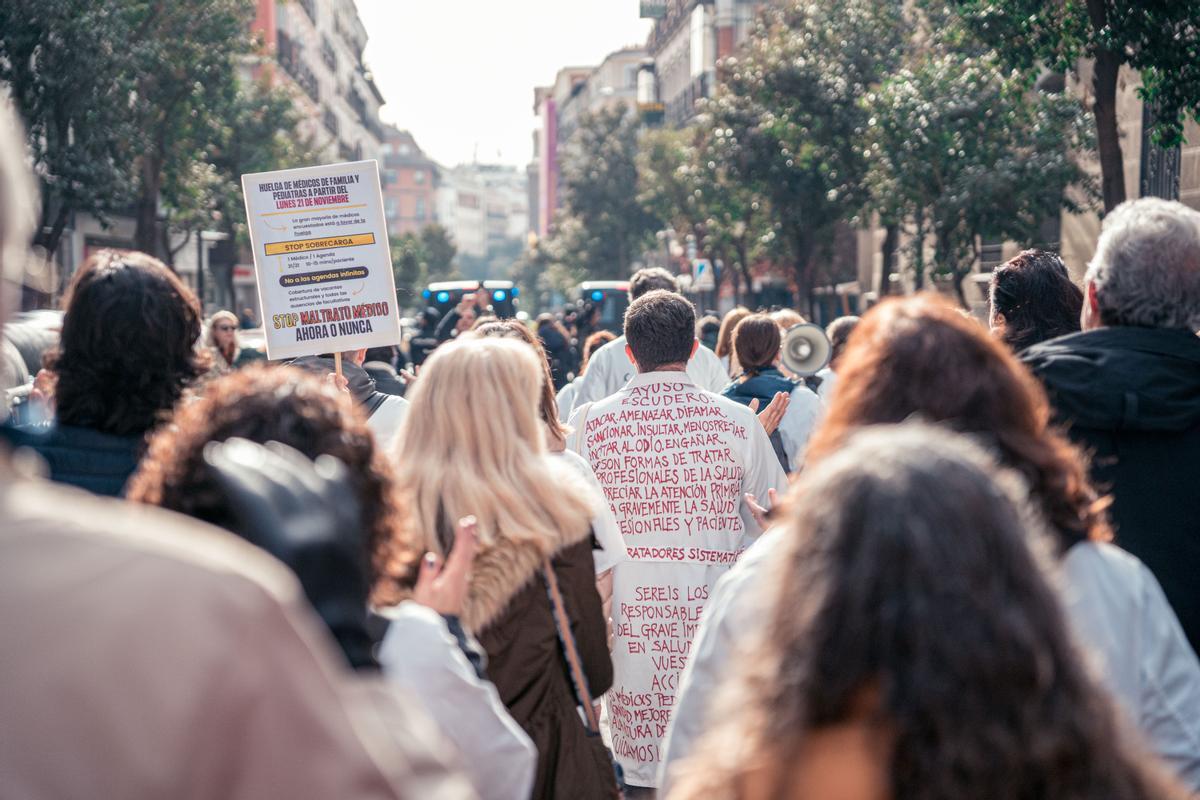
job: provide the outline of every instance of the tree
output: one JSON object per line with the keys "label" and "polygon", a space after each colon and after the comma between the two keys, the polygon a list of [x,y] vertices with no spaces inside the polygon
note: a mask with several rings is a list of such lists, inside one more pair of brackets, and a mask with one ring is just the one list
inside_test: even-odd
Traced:
{"label": "tree", "polygon": [[398,304],[402,308],[416,305],[422,286],[425,282],[425,254],[420,239],[412,233],[405,233],[392,244],[392,264]]}
{"label": "tree", "polygon": [[650,237],[659,226],[658,222],[638,201],[637,163],[639,120],[623,103],[617,107],[583,115],[567,149],[562,171],[564,186],[565,216],[574,220],[569,236],[558,237],[565,247],[564,254],[572,267],[596,279],[619,279],[628,276]]}
{"label": "tree", "polygon": [[865,97],[863,105],[869,114],[869,176],[874,208],[886,219],[912,223],[912,255],[919,286],[925,270],[924,253],[927,240],[933,239],[934,271],[950,275],[959,301],[967,305],[961,283],[978,257],[978,243],[985,238],[1034,242],[1043,223],[1064,208],[1077,212],[1095,192],[1076,156],[1090,148],[1090,131],[1082,105],[1072,97],[1031,92],[1028,80],[1016,73],[1004,73],[990,57],[928,51]]}
{"label": "tree", "polygon": [[1155,107],[1155,139],[1164,147],[1180,143],[1184,117],[1200,118],[1200,4],[1189,0],[953,0],[966,22],[978,36],[995,47],[1010,64],[1027,69],[1044,62],[1061,71],[1073,70],[1081,57],[1094,59],[1092,112],[1094,116],[1102,178],[1102,193],[1106,212],[1126,199],[1122,149],[1117,122],[1116,95],[1119,70],[1123,64],[1142,73],[1141,98]]}
{"label": "tree", "polygon": [[721,261],[724,267],[717,275],[718,280],[730,279],[739,302],[751,294],[752,278],[750,266],[770,228],[765,198],[738,177],[726,159],[729,153],[724,135],[715,135],[711,119],[702,114],[694,128],[676,131],[668,129],[650,132],[643,136],[639,156],[639,199],[650,213],[670,224],[675,230],[687,232],[694,236],[700,253]]}
{"label": "tree", "polygon": [[115,46],[125,40],[133,21],[128,3],[97,3],[90,0],[6,0],[0,4],[0,83],[6,84],[26,125],[34,167],[42,183],[42,204],[39,232],[34,242],[53,255],[72,213],[85,212],[103,218],[124,208],[133,195],[132,175],[128,165],[133,155],[136,130],[128,105],[136,74],[136,54],[127,46]]}
{"label": "tree", "polygon": [[830,245],[836,224],[854,215],[867,199],[863,183],[867,165],[859,143],[868,118],[858,99],[899,61],[906,25],[898,4],[871,0],[850,0],[839,4],[793,3],[764,12],[744,58],[728,59],[723,66],[724,84],[706,107],[720,151],[733,176],[763,196],[771,210],[778,234],[787,248],[802,302],[811,302],[822,251]]}
{"label": "tree", "polygon": [[[209,161],[238,102],[237,62],[254,51],[249,29],[253,6],[243,0],[156,0],[136,3],[126,0],[135,10],[128,42],[137,59],[135,112],[139,153],[137,160],[138,194],[135,215],[135,248],[171,258],[168,230],[170,210],[184,211],[184,216],[213,204],[205,189],[197,190],[191,179],[201,176],[195,164]],[[168,210],[167,226],[159,226],[160,205]]]}
{"label": "tree", "polygon": [[448,230],[439,224],[430,224],[420,230],[420,239],[428,280],[453,280],[456,275],[455,259],[457,254],[457,248]]}

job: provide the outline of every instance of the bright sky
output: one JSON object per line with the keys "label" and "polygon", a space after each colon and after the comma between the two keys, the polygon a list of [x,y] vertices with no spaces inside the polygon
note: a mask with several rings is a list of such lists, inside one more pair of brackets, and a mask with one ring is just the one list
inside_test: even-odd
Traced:
{"label": "bright sky", "polygon": [[355,0],[370,39],[363,57],[387,102],[380,113],[383,120],[411,131],[422,149],[445,167],[471,161],[477,151],[479,161],[524,166],[532,158],[533,87],[550,84],[562,66],[597,65],[610,51],[644,43],[651,22],[638,18],[638,0]]}

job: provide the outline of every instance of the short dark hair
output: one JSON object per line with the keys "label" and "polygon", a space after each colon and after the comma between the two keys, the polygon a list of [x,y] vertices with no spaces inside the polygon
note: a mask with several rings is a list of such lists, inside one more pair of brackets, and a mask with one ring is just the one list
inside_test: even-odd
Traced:
{"label": "short dark hair", "polygon": [[857,316],[843,316],[832,321],[826,328],[826,334],[831,344],[830,364],[836,362],[844,350],[851,334],[861,319]]}
{"label": "short dark hair", "polygon": [[75,277],[67,293],[60,343],[46,364],[56,375],[56,415],[61,424],[82,427],[120,436],[139,435],[147,432],[168,416],[186,388],[207,366],[195,347],[201,331],[201,312],[195,295],[161,261],[141,252],[104,250],[90,257]]}
{"label": "short dark hair", "polygon": [[782,336],[779,327],[770,315],[759,313],[747,316],[738,323],[733,332],[733,351],[738,363],[746,373],[755,374],[771,366],[779,353],[782,341]]}
{"label": "short dark hair", "polygon": [[691,355],[695,337],[695,311],[690,301],[675,292],[659,289],[648,292],[630,304],[624,316],[624,333],[640,371],[652,371],[663,366],[688,362]]}
{"label": "short dark hair", "polygon": [[1071,280],[1065,265],[1056,253],[1033,249],[1022,252],[994,270],[991,275],[989,298],[992,313],[1004,314],[1005,324],[1002,339],[1015,352],[1049,339],[1079,331],[1083,293]]}
{"label": "short dark hair", "polygon": [[660,267],[639,269],[631,278],[629,284],[629,296],[631,301],[637,299],[651,291],[658,290],[664,290],[675,293],[679,291],[677,278],[665,269]]}

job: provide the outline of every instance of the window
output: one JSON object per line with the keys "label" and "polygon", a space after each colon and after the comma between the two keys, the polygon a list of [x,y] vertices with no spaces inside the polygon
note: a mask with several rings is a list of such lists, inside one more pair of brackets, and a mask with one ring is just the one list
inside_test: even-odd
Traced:
{"label": "window", "polygon": [[339,133],[339,120],[332,110],[326,109],[324,113],[323,120],[324,125],[327,131],[335,137],[337,137]]}
{"label": "window", "polygon": [[321,54],[322,58],[331,71],[336,73],[338,68],[338,63],[336,54],[332,44],[327,36],[322,36],[321,47]]}
{"label": "window", "polygon": [[392,169],[383,169],[382,182],[384,186],[385,186],[397,183],[398,179],[398,174],[396,170]]}
{"label": "window", "polygon": [[299,0],[299,4],[314,24],[317,22],[317,17],[316,4],[315,0]]}
{"label": "window", "polygon": [[424,198],[420,197],[416,198],[415,211],[415,219],[418,221],[424,221],[426,217],[426,207]]}
{"label": "window", "polygon": [[385,215],[388,220],[394,220],[397,216],[398,211],[396,198],[392,197],[387,197],[385,201]]}
{"label": "window", "polygon": [[425,180],[425,171],[420,169],[414,171],[413,178],[415,184],[419,185],[424,184]]}

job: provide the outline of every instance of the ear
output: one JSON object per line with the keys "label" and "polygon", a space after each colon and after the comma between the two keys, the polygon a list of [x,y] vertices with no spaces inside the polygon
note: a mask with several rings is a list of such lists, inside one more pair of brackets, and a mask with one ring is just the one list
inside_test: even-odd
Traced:
{"label": "ear", "polygon": [[1085,293],[1084,300],[1081,311],[1081,329],[1085,331],[1101,327],[1100,314],[1096,289],[1094,282],[1088,280],[1085,286]]}
{"label": "ear", "polygon": [[1006,326],[1006,319],[1002,312],[995,312],[989,321],[989,326],[992,331],[1003,331]]}
{"label": "ear", "polygon": [[694,338],[693,342],[693,346],[689,354],[689,360],[694,356],[700,346],[700,342],[698,338]]}
{"label": "ear", "polygon": [[628,359],[636,368],[637,363],[632,350],[629,344],[627,343],[624,349]]}
{"label": "ear", "polygon": [[366,348],[360,348],[354,352],[353,362],[360,366],[364,363],[367,350]]}

